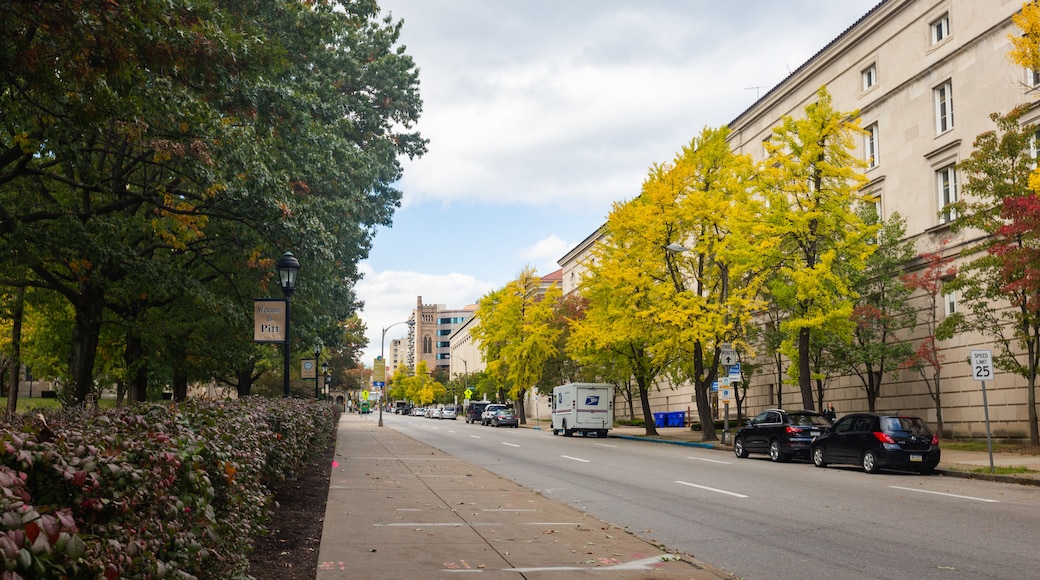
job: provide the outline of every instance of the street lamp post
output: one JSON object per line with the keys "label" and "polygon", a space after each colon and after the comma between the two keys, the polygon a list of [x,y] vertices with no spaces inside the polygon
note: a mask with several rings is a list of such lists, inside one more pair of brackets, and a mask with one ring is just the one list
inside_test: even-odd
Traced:
{"label": "street lamp post", "polygon": [[[466,360],[461,357],[456,357],[464,364],[464,389],[463,393],[465,398],[465,393],[468,389],[468,365]],[[457,406],[457,400],[456,402],[456,408]]]}
{"label": "street lamp post", "polygon": [[299,261],[289,252],[285,252],[275,265],[279,276],[279,282],[285,298],[285,305],[286,309],[285,318],[284,362],[283,369],[284,376],[283,389],[283,397],[289,397],[290,391],[289,369],[290,365],[290,308],[291,296],[295,288],[300,267]]}
{"label": "street lamp post", "polygon": [[314,351],[314,363],[315,367],[314,382],[314,388],[315,398],[318,399],[320,398],[319,393],[319,377],[317,371],[317,364],[320,359],[320,355],[321,351],[317,346]]}
{"label": "street lamp post", "polygon": [[380,389],[379,411],[378,422],[379,427],[383,426],[382,410],[383,406],[382,393],[384,392],[386,380],[385,373],[385,336],[387,331],[400,324],[406,324],[410,327],[416,323],[412,320],[407,320],[392,324],[389,326],[382,329],[381,343],[380,360],[383,361],[384,367],[384,376],[383,385]]}
{"label": "street lamp post", "polygon": [[[325,395],[328,395],[330,391],[331,376],[329,373],[329,365],[327,361],[322,364],[322,373],[324,381],[323,392]],[[327,399],[328,397],[324,397]]]}

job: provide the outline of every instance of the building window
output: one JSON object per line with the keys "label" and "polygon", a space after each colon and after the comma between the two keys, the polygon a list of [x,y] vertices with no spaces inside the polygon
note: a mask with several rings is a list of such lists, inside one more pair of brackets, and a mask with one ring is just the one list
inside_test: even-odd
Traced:
{"label": "building window", "polygon": [[864,140],[864,157],[868,168],[873,168],[877,166],[879,162],[879,153],[878,149],[879,143],[878,123],[873,123],[865,129]]}
{"label": "building window", "polygon": [[949,15],[947,12],[930,24],[931,34],[931,43],[934,45],[939,43],[950,36],[950,26]]}
{"label": "building window", "polygon": [[437,336],[447,336],[451,335],[453,331],[450,329],[442,329],[437,331]]}
{"label": "building window", "polygon": [[428,336],[424,336],[422,342],[423,354],[428,354],[433,352],[432,344],[432,338]]}
{"label": "building window", "polygon": [[949,208],[950,204],[957,201],[957,194],[956,171],[954,165],[950,165],[936,171],[936,180],[938,197],[938,201],[940,209],[940,223],[948,223],[956,218],[955,212]]}
{"label": "building window", "polygon": [[1040,69],[1026,69],[1026,83],[1029,88],[1035,88],[1040,87]]}
{"label": "building window", "polygon": [[437,348],[446,348],[450,347],[450,342],[448,341],[438,341],[436,344]]}
{"label": "building window", "polygon": [[877,82],[877,69],[876,64],[873,63],[861,72],[862,82],[862,89],[866,90],[874,86]]}
{"label": "building window", "polygon": [[952,81],[948,80],[933,90],[935,105],[936,134],[940,134],[952,129],[954,121],[953,110]]}
{"label": "building window", "polygon": [[943,302],[946,316],[954,315],[957,311],[958,292],[954,291],[943,295]]}

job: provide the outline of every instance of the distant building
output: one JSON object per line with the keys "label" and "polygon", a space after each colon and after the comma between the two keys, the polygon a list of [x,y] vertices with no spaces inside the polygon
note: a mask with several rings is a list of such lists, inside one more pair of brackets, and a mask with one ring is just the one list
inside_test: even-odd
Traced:
{"label": "distant building", "polygon": [[421,296],[418,296],[416,308],[413,312],[414,325],[409,334],[410,346],[406,365],[414,372],[420,361],[425,361],[429,370],[440,369],[450,373],[450,361],[451,353],[449,337],[460,327],[473,316],[478,306],[470,305],[461,309],[449,309],[443,304],[423,304]]}

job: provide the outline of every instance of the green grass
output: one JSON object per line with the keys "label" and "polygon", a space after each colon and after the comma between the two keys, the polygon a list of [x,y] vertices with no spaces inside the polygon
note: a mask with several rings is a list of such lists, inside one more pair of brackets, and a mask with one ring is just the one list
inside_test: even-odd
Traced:
{"label": "green grass", "polygon": [[1035,471],[1022,466],[995,466],[993,471],[991,472],[989,468],[978,468],[970,470],[973,473],[992,473],[1004,475],[1038,473]]}
{"label": "green grass", "polygon": [[[18,397],[16,412],[22,412],[34,409],[52,409],[60,408],[61,404],[59,400],[55,398],[34,398]],[[99,406],[103,408],[115,407],[115,399],[110,399],[104,398],[99,400]],[[6,397],[0,397],[0,409],[6,410],[8,401]]]}
{"label": "green grass", "polygon": [[[948,441],[944,440],[940,443],[942,449],[963,451],[988,452],[988,446],[986,440],[978,441]],[[1028,455],[1040,455],[1040,448],[1031,446],[1012,443],[1001,443],[993,442],[993,453],[1014,453]]]}

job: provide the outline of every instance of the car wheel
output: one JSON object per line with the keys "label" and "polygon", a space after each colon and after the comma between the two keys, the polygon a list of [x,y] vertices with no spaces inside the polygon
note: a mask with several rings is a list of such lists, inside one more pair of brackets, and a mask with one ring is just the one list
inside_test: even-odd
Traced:
{"label": "car wheel", "polygon": [[778,439],[773,439],[770,443],[769,453],[771,461],[778,462],[783,462],[787,460],[787,455],[782,452],[780,443]]}
{"label": "car wheel", "polygon": [[734,444],[734,451],[735,455],[739,458],[746,458],[750,455],[745,446],[744,439],[741,437],[736,437]]}
{"label": "car wheel", "polygon": [[866,473],[876,473],[878,470],[877,458],[873,451],[868,449],[862,454],[862,464],[863,468]]}
{"label": "car wheel", "polygon": [[823,468],[827,466],[827,460],[826,462],[825,452],[822,446],[816,446],[812,448],[811,453],[813,462],[816,467]]}

